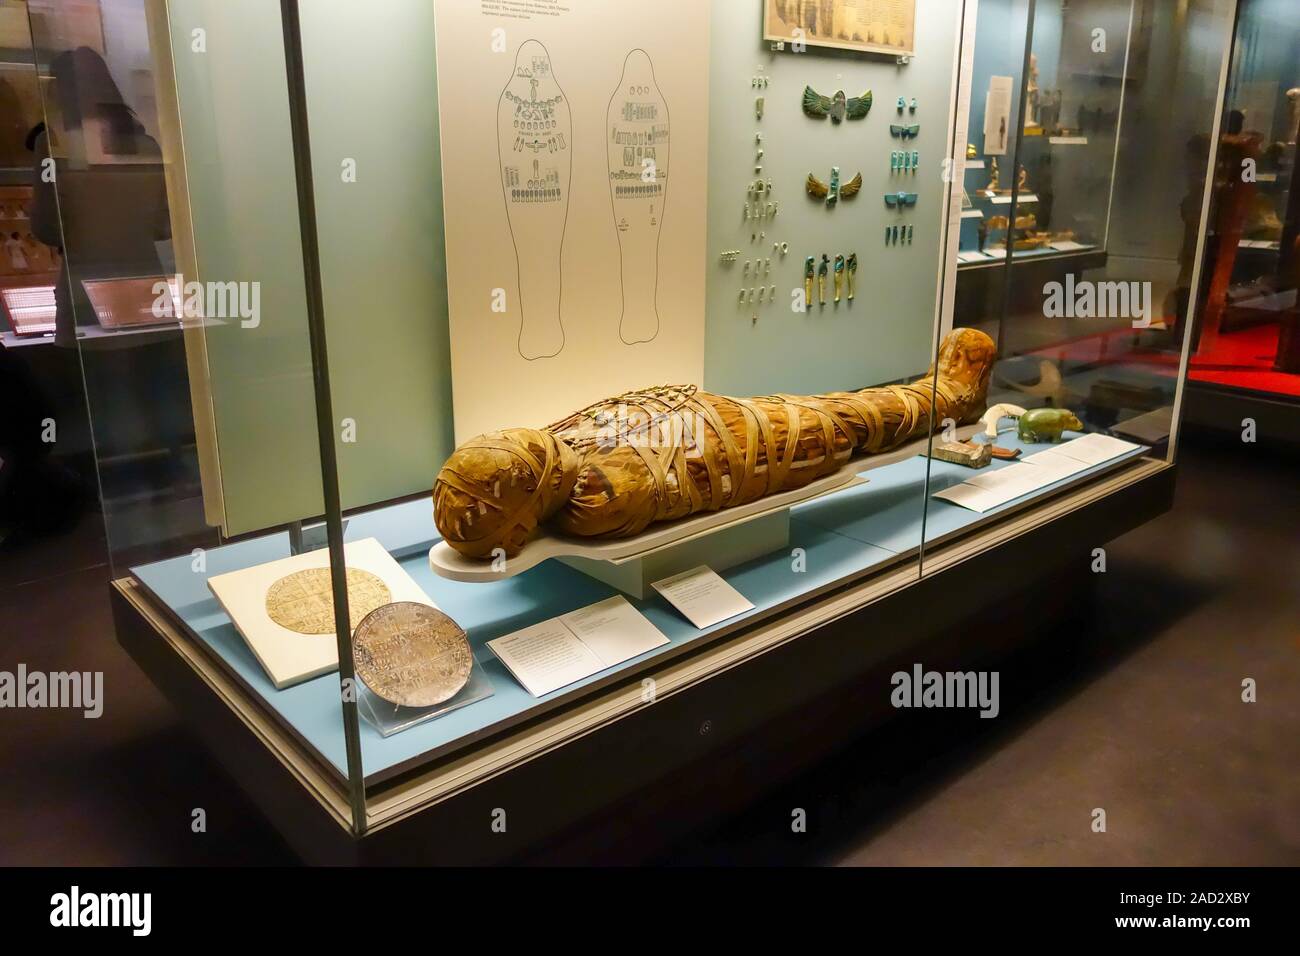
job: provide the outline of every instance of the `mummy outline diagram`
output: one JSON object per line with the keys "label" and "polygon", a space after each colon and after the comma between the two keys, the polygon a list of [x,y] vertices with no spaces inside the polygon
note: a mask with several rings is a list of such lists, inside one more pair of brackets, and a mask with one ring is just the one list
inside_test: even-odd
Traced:
{"label": "mummy outline diagram", "polygon": [[534,38],[520,44],[511,75],[500,96],[497,111],[498,150],[502,189],[515,257],[520,328],[517,345],[520,356],[529,361],[557,356],[566,345],[562,319],[563,285],[562,265],[572,181],[573,121],[569,103],[554,74],[551,57],[545,45]]}
{"label": "mummy outline diagram", "polygon": [[670,120],[667,102],[659,88],[651,58],[645,49],[636,48],[627,53],[619,81],[607,107],[606,126],[609,183],[613,217],[619,244],[621,300],[619,334],[623,344],[634,345],[654,341],[660,332],[658,301],[660,241],[669,182]]}

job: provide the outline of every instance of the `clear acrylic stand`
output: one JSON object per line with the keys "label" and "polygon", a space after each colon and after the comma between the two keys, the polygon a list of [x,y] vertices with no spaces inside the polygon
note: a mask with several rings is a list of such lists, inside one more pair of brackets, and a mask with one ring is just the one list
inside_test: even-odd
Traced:
{"label": "clear acrylic stand", "polygon": [[358,708],[363,718],[378,730],[384,738],[493,695],[493,685],[476,657],[468,681],[455,696],[439,704],[425,708],[404,707],[391,703],[375,694],[359,679]]}

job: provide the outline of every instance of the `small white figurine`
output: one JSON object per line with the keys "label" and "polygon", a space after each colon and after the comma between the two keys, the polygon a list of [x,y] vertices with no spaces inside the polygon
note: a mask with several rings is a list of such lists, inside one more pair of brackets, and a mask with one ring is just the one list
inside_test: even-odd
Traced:
{"label": "small white figurine", "polygon": [[1026,409],[1012,404],[999,404],[990,408],[984,415],[981,420],[985,427],[984,434],[991,440],[996,439],[998,434],[998,425],[1003,418],[1018,418],[1026,413]]}

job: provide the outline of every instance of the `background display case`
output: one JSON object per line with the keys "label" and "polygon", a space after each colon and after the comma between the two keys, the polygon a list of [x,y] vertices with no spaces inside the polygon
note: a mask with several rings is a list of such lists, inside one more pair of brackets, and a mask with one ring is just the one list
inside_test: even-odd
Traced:
{"label": "background display case", "polygon": [[[852,683],[885,658],[943,634],[970,633],[969,614],[1008,601],[1168,504],[1186,327],[1139,308],[1178,265],[1182,239],[1166,254],[1116,256],[1120,170],[1186,182],[1185,156],[1148,150],[1169,131],[1120,124],[1134,90],[1179,90],[1187,123],[1209,122],[1231,23],[1230,2],[1203,2],[1174,26],[1146,19],[1146,5],[1095,4],[1109,37],[1104,55],[1085,57],[1089,4],[916,2],[907,55],[814,48],[764,40],[764,3],[568,4],[560,16],[509,18],[454,1],[319,5],[175,0],[135,4],[134,39],[81,53],[86,26],[71,9],[32,0],[48,46],[66,45],[78,78],[108,72],[130,136],[100,138],[102,178],[59,177],[60,198],[125,193],[110,176],[147,167],[162,204],[62,226],[77,328],[124,310],[98,283],[157,279],[154,329],[116,328],[135,373],[113,381],[104,348],[78,336],[82,363],[102,368],[90,409],[107,445],[135,428],[157,445],[99,459],[107,488],[134,487],[109,519],[118,637],[308,857],[359,851],[415,857],[433,832],[445,851],[522,794],[566,793],[531,809],[492,853],[512,851],[798,713],[819,713],[848,733]],[[640,447],[660,502],[691,481],[702,494],[689,516],[606,539],[565,536],[552,516],[529,542],[467,555],[468,534],[430,492],[465,478],[465,446],[515,456],[462,514],[466,524],[498,522],[518,478],[527,498],[588,494],[603,447],[572,439],[587,423],[628,425],[626,406],[654,408],[714,439],[693,474],[683,432],[635,446],[638,430],[613,429],[613,448]],[[1084,250],[1056,250],[1082,282],[1134,282],[1130,312],[1057,316],[1044,283],[1019,272],[1022,255],[987,264],[987,295],[966,296],[964,195],[983,173],[964,168],[992,74],[1013,77],[1005,177],[1024,162],[1046,227],[1072,231]],[[170,262],[139,262],[107,231],[121,219],[140,231],[162,210]],[[143,42],[150,53],[127,82],[113,65]],[[475,436],[511,427],[561,438],[547,440]],[[1008,204],[983,196],[980,211],[1029,209],[1015,189]],[[880,27],[852,23],[847,4],[831,21],[848,33]],[[777,463],[757,495],[731,493]],[[1176,222],[1181,194],[1152,214]],[[986,429],[985,406],[1015,405]],[[609,396],[591,415],[541,431]],[[131,414],[134,388],[149,389],[149,403]],[[707,396],[763,396],[746,406]],[[1021,66],[1036,53],[1036,90]],[[384,50],[383,70],[357,51]]]}
{"label": "background display case", "polygon": [[1014,257],[1031,258],[1105,252],[1118,142],[1135,4],[1121,0],[1032,4],[1032,34],[1026,28],[1031,19],[1028,0],[995,0],[980,4],[975,45],[968,160],[964,185],[970,205],[964,204],[959,262],[964,269],[1002,259],[1009,247]]}
{"label": "background display case", "polygon": [[[1192,3],[1163,29],[1158,5],[1101,0],[1065,3],[1037,0],[1031,3],[982,3],[976,39],[972,116],[988,102],[1011,117],[1002,168],[1024,170],[1025,191],[1004,175],[1001,193],[973,200],[977,208],[964,212],[962,248],[996,202],[1000,219],[1046,234],[1059,227],[1064,241],[1048,235],[1027,238],[1009,260],[998,252],[992,265],[959,251],[957,312],[981,317],[997,341],[1001,363],[994,381],[1006,397],[1082,409],[1084,422],[1160,444],[1168,439],[1187,345],[1188,304],[1198,264],[1208,153],[1205,147],[1225,64],[1219,8]],[[977,170],[966,170],[967,193],[977,197],[987,170],[976,157]],[[1007,23],[1022,30],[1023,43],[1007,44]],[[971,131],[995,128],[987,108]],[[1010,103],[993,95],[1010,82]]]}
{"label": "background display case", "polygon": [[1197,292],[1201,305],[1189,371],[1194,422],[1236,433],[1247,419],[1255,421],[1261,433],[1300,444],[1300,335],[1297,331],[1295,249],[1297,205],[1293,198],[1300,88],[1294,65],[1296,45],[1300,40],[1286,4],[1249,0],[1241,3],[1215,152],[1215,177],[1205,245],[1205,262]]}
{"label": "background display case", "polygon": [[11,372],[46,384],[46,413],[57,425],[57,441],[43,467],[29,466],[44,477],[31,496],[53,513],[75,512],[69,502],[83,496],[101,501],[106,535],[114,555],[156,556],[174,552],[181,542],[209,543],[218,540],[203,521],[184,345],[174,310],[154,310],[162,296],[155,286],[173,273],[169,204],[159,137],[154,65],[143,3],[37,3],[0,4],[0,27],[9,33],[5,51],[15,65],[25,63],[23,128],[16,143],[23,162],[0,192],[0,217],[12,221],[14,247],[9,260],[27,265],[0,279],[0,300],[10,326],[0,334]]}

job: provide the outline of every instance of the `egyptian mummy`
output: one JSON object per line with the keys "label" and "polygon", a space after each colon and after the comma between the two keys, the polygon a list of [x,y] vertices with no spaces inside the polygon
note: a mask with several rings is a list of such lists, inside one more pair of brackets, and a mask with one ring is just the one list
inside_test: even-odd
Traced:
{"label": "egyptian mummy", "polygon": [[662,387],[627,393],[596,403],[544,429],[513,428],[476,437],[457,449],[438,473],[433,494],[435,523],[448,544],[467,557],[516,556],[542,525],[560,533],[584,537],[622,538],[637,535],[653,524],[747,504],[768,495],[799,489],[838,470],[855,456],[882,453],[937,430],[949,419],[959,424],[976,422],[983,412],[995,351],[993,340],[980,331],[957,328],[944,339],[935,364],[925,376],[911,383],[808,396],[778,394],[745,399],[720,396],[690,387]]}

